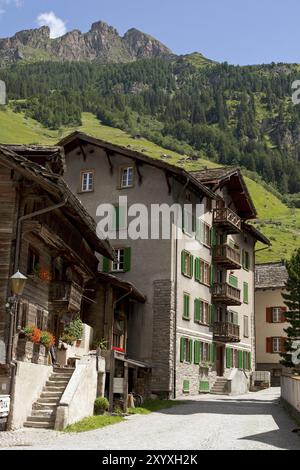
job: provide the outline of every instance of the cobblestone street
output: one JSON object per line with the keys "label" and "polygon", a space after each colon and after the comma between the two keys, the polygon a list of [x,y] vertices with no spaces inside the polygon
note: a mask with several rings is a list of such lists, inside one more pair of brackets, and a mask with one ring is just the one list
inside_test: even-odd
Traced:
{"label": "cobblestone street", "polygon": [[24,429],[19,431],[0,434],[0,448],[5,449],[17,448],[22,449],[102,449],[107,450],[124,449],[146,449],[150,450],[169,449],[288,449],[300,449],[300,436],[292,432],[296,425],[283,408],[279,402],[279,389],[273,388],[269,390],[236,397],[206,395],[195,398],[185,398],[186,403],[165,411],[154,413],[145,416],[137,415],[130,417],[124,422],[98,430],[79,434],[64,434],[53,431]]}

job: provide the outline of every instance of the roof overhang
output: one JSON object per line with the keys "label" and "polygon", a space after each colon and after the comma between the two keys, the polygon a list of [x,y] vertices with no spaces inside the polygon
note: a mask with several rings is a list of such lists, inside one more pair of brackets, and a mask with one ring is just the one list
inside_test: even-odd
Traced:
{"label": "roof overhang", "polygon": [[109,152],[110,156],[117,154],[127,157],[138,162],[142,162],[149,165],[159,168],[172,175],[185,184],[188,183],[197,191],[199,191],[211,199],[216,199],[216,195],[206,186],[197,180],[192,174],[177,166],[164,162],[140,152],[99,139],[77,131],[62,139],[57,145],[63,147],[66,154],[78,147],[84,152],[84,147],[88,145],[93,145],[104,149]]}
{"label": "roof overhang", "polygon": [[124,293],[128,293],[128,297],[141,303],[145,303],[146,301],[146,296],[145,296],[131,283],[127,281],[125,281],[111,274],[106,273],[98,272],[97,276],[100,281],[111,284],[112,285],[119,288],[119,289],[124,291]]}
{"label": "roof overhang", "polygon": [[261,232],[252,225],[244,223],[242,224],[242,228],[246,231],[254,238],[258,241],[265,245],[270,246],[272,245],[271,241]]}

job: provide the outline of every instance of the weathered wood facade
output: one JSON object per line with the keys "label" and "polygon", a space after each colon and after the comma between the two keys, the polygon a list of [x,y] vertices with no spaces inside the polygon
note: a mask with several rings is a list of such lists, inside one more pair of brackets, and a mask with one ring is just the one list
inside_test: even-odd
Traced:
{"label": "weathered wood facade", "polygon": [[[0,363],[4,363],[8,357],[18,358],[17,335],[26,325],[34,325],[42,329],[46,329],[58,337],[65,323],[78,315],[82,315],[82,302],[87,282],[96,276],[98,265],[96,252],[113,258],[113,253],[109,243],[97,237],[94,223],[64,182],[61,176],[64,167],[62,153],[56,148],[47,149],[36,147],[0,146],[0,325],[0,334],[1,350]],[[14,340],[12,353],[7,354],[10,318],[7,303],[11,295],[10,288],[10,277],[18,270],[27,277],[26,287],[18,304],[13,327]]]}

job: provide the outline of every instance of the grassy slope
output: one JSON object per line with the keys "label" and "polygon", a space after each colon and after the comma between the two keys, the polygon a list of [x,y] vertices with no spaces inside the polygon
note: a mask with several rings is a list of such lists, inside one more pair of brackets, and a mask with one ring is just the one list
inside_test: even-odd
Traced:
{"label": "grassy slope", "polygon": [[[248,187],[258,212],[257,227],[272,240],[272,248],[258,253],[257,257],[258,261],[272,261],[287,258],[296,247],[300,247],[300,209],[290,209],[271,193],[255,182],[246,177]],[[141,151],[155,158],[160,158],[163,153],[172,156],[167,162],[183,166],[189,170],[205,166],[212,167],[216,165],[206,160],[200,160],[196,162],[182,162],[182,155],[162,148],[145,139],[135,140],[120,130],[101,125],[94,116],[84,113],[82,126],[79,130],[99,138]],[[5,111],[0,109],[0,143],[28,143],[55,144],[61,137],[70,133],[75,129],[65,129],[61,132],[45,129],[32,119],[27,120],[20,114],[15,114],[9,108]]]}

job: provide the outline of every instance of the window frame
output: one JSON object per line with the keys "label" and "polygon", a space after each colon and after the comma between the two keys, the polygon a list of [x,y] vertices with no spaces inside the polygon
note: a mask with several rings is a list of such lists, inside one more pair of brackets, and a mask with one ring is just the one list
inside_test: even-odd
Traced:
{"label": "window frame", "polygon": [[[249,317],[248,315],[244,315],[243,318],[243,335],[245,338],[249,338]],[[245,327],[246,325],[246,329]]]}
{"label": "window frame", "polygon": [[[272,323],[278,324],[276,323],[282,323],[282,308],[280,307],[272,307]],[[274,320],[275,310],[278,318],[278,320]]]}
{"label": "window frame", "polygon": [[[124,165],[120,167],[119,172],[119,189],[129,189],[134,187],[135,183],[135,168],[134,164],[130,165]],[[128,173],[127,174],[126,184],[124,186],[124,174],[126,170],[128,172],[129,169],[132,169],[132,180],[131,184],[128,184],[129,180]]]}
{"label": "window frame", "polygon": [[[33,276],[36,274],[35,271],[36,267],[40,264],[40,252],[34,248],[33,248],[30,244],[28,248],[27,261],[27,275],[29,276]],[[31,258],[31,253],[33,256],[32,260]],[[34,261],[35,259],[35,263]]]}
{"label": "window frame", "polygon": [[[182,250],[182,258],[184,255],[184,270],[182,270],[183,277],[184,276],[188,278],[191,279],[193,278],[194,270],[194,258],[192,254],[186,250]],[[188,271],[186,268],[188,265]]]}
{"label": "window frame", "polygon": [[[113,252],[118,253],[118,262],[112,261],[111,268],[111,272],[116,273],[120,273],[125,272],[125,248],[115,248]],[[123,268],[121,269],[115,269],[114,267],[115,263],[117,266],[121,265],[122,262],[123,264]],[[123,261],[121,261],[121,253],[123,250]]]}
{"label": "window frame", "polygon": [[[282,338],[280,337],[272,337],[272,352],[275,354],[280,354],[282,352],[281,348]],[[274,342],[276,341],[278,346],[279,346],[278,348],[274,348]]]}
{"label": "window frame", "polygon": [[[182,316],[183,320],[188,321],[191,319],[191,296],[188,292],[184,292],[183,295],[183,303]],[[185,311],[186,303],[186,299],[188,299],[188,313],[186,316]]]}
{"label": "window frame", "polygon": [[[81,170],[81,179],[80,184],[81,190],[80,188],[80,193],[89,193],[94,192],[95,174],[95,170],[93,169],[88,169],[84,170]],[[89,189],[89,184],[87,188],[88,189],[84,189],[84,175],[92,175],[92,187],[93,188]]]}

